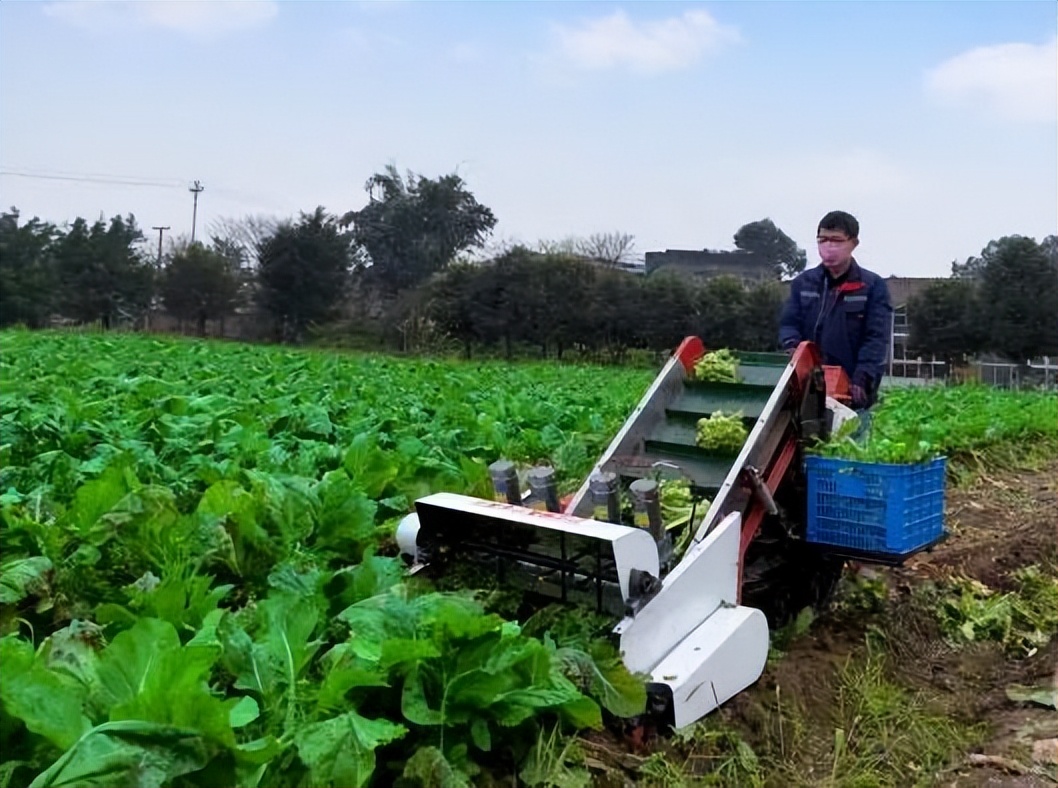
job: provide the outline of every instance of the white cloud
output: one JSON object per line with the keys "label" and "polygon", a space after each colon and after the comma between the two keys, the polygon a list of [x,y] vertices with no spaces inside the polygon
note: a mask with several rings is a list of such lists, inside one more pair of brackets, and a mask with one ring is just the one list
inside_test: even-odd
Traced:
{"label": "white cloud", "polygon": [[1058,122],[1058,38],[1043,44],[1011,43],[975,48],[949,59],[925,74],[925,85],[928,92],[948,103],[976,108],[985,106],[1008,120]]}
{"label": "white cloud", "polygon": [[140,27],[162,28],[192,35],[215,35],[262,25],[278,16],[278,3],[273,0],[203,0],[199,1],[179,0],[155,0],[136,2],[125,2],[121,0],[77,0],[73,1],[50,3],[43,7],[46,14],[56,19],[93,32],[105,32]]}
{"label": "white cloud", "polygon": [[554,30],[561,54],[577,66],[588,69],[605,69],[625,66],[634,71],[652,73],[681,69],[692,65],[707,52],[740,40],[737,30],[718,22],[705,10],[691,10],[677,17],[636,23],[621,9],[611,15],[586,21],[576,27],[557,25]]}

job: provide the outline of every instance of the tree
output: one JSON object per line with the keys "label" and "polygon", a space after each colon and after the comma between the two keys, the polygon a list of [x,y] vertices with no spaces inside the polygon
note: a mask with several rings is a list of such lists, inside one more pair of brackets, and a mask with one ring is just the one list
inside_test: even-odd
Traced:
{"label": "tree", "polygon": [[309,324],[326,321],[334,316],[346,293],[352,256],[349,234],[343,232],[335,218],[326,214],[321,206],[311,214],[302,214],[299,223],[282,222],[273,234],[262,241],[257,250],[258,259],[259,303],[274,318],[280,338],[286,341],[301,341]]}
{"label": "tree", "polygon": [[783,287],[780,283],[766,280],[746,290],[742,323],[742,334],[740,349],[752,351],[770,351],[779,350],[778,344],[779,322],[785,295]]}
{"label": "tree", "polygon": [[84,219],[78,218],[53,246],[60,291],[59,304],[64,315],[83,322],[100,321],[104,328],[110,328],[116,320],[134,320],[147,310],[153,295],[153,269],[139,249],[145,239],[131,213],[127,218],[113,217],[108,225],[101,219],[89,227]]}
{"label": "tree", "polygon": [[582,241],[578,250],[582,255],[594,261],[601,262],[614,267],[632,262],[635,245],[635,237],[630,234],[615,232],[595,233]]}
{"label": "tree", "polygon": [[233,310],[239,288],[237,269],[228,258],[214,249],[208,249],[201,244],[195,243],[177,250],[170,260],[161,277],[161,295],[167,310],[179,319],[195,321],[199,335],[205,335],[206,320],[223,318]]}
{"label": "tree", "polygon": [[1053,264],[1058,265],[1058,235],[1051,235],[1044,238],[1040,245],[1041,249],[1049,261]]}
{"label": "tree", "polygon": [[1019,362],[1039,356],[1058,354],[1058,272],[1058,263],[1049,257],[1046,249],[1031,238],[1014,235],[991,242],[982,253],[983,267],[979,278],[983,317],[990,348]]}
{"label": "tree", "polygon": [[262,215],[247,215],[241,218],[222,217],[212,221],[208,227],[212,246],[226,256],[239,259],[240,267],[253,269],[257,267],[257,250],[263,242],[274,234],[280,221],[273,217]]}
{"label": "tree", "polygon": [[632,262],[634,257],[635,239],[633,235],[619,232],[594,233],[587,237],[569,236],[559,240],[540,240],[536,246],[536,251],[545,255],[561,255],[584,258],[592,262],[614,267]]}
{"label": "tree", "polygon": [[56,300],[56,278],[50,249],[58,232],[53,226],[34,218],[22,226],[18,224],[19,212],[13,207],[10,212],[0,213],[0,325],[21,323],[31,328],[38,328],[46,325]]}
{"label": "tree", "polygon": [[699,327],[696,333],[710,349],[726,348],[739,348],[743,346],[744,326],[744,309],[746,293],[741,281],[733,276],[724,275],[709,279],[699,293]]}
{"label": "tree", "polygon": [[776,278],[791,278],[805,269],[807,261],[806,251],[798,247],[795,242],[774,224],[768,217],[742,226],[735,234],[734,241],[736,248],[758,254],[768,260],[775,267]]}
{"label": "tree", "polygon": [[351,226],[354,242],[364,250],[371,277],[385,289],[394,292],[420,284],[453,261],[458,253],[482,246],[497,221],[489,208],[479,204],[458,175],[452,174],[433,180],[409,172],[405,180],[391,164],[384,172],[373,175],[365,185],[370,201],[362,210],[348,212],[339,220],[342,226]]}
{"label": "tree", "polygon": [[908,348],[918,354],[936,354],[946,359],[950,363],[958,361],[960,357],[978,352],[982,347],[984,336],[981,324],[981,308],[976,281],[966,278],[953,278],[932,283],[923,291],[910,299],[907,307],[910,332]]}
{"label": "tree", "polygon": [[427,301],[429,314],[442,328],[463,345],[464,354],[467,359],[471,358],[473,343],[485,339],[477,334],[475,289],[481,278],[481,268],[464,263],[459,263],[451,266],[431,282],[427,288]]}

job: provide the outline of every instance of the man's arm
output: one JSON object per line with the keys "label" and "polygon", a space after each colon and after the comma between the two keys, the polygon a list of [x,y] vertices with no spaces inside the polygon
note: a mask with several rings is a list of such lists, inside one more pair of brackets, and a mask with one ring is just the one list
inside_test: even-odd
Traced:
{"label": "man's arm", "polygon": [[871,286],[866,307],[864,334],[857,356],[857,362],[852,383],[869,391],[875,388],[883,375],[891,336],[892,322],[892,308],[887,286],[884,280],[878,278]]}
{"label": "man's arm", "polygon": [[801,332],[802,318],[802,309],[800,293],[801,289],[801,281],[798,277],[791,283],[789,295],[785,303],[781,314],[779,336],[780,345],[784,350],[793,351],[802,340]]}

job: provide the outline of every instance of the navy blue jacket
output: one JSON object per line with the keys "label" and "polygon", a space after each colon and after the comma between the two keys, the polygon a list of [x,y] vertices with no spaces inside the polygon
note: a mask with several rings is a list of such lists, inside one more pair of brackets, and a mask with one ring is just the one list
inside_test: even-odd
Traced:
{"label": "navy blue jacket", "polygon": [[886,283],[880,276],[861,267],[853,259],[844,282],[836,286],[830,282],[822,265],[802,272],[793,281],[781,316],[779,339],[783,349],[795,348],[801,341],[809,340],[818,343],[825,364],[842,366],[853,384],[863,387],[871,404],[875,401],[877,390],[885,369],[892,327],[892,308]]}

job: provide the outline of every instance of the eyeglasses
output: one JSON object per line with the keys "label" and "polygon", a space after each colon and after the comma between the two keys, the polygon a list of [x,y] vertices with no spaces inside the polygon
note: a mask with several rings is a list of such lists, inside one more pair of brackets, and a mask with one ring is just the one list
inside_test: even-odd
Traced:
{"label": "eyeglasses", "polygon": [[821,245],[826,244],[843,244],[849,242],[851,239],[843,237],[818,236],[817,239],[817,244]]}

